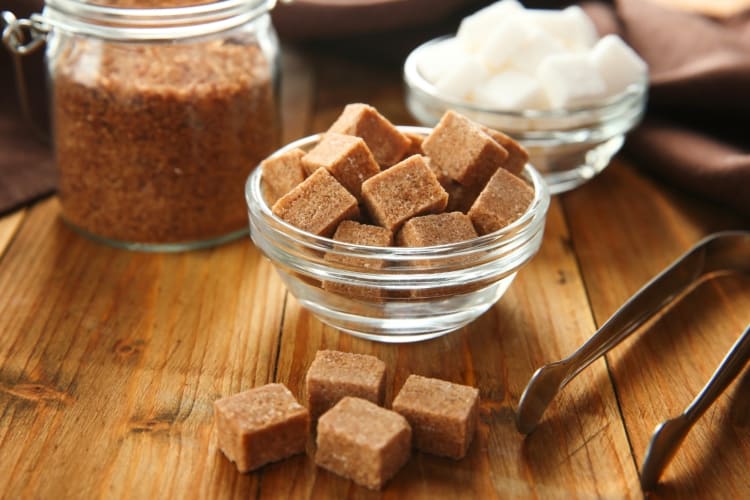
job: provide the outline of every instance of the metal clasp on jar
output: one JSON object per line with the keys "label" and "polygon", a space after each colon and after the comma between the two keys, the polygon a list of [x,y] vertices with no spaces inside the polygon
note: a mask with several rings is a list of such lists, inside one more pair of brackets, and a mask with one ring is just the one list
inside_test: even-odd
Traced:
{"label": "metal clasp on jar", "polygon": [[5,25],[2,32],[2,38],[3,42],[14,54],[21,55],[25,55],[34,52],[46,42],[46,38],[50,28],[44,21],[40,14],[32,14],[29,19],[17,19],[15,15],[9,11],[2,11],[2,19]]}
{"label": "metal clasp on jar", "polygon": [[39,14],[32,14],[29,19],[24,18],[18,19],[11,11],[1,11],[3,25],[2,34],[2,40],[4,44],[13,54],[14,71],[17,91],[23,116],[30,128],[43,140],[47,140],[46,134],[35,124],[32,115],[30,98],[22,64],[21,57],[32,53],[44,45],[51,27],[44,22],[43,16]]}

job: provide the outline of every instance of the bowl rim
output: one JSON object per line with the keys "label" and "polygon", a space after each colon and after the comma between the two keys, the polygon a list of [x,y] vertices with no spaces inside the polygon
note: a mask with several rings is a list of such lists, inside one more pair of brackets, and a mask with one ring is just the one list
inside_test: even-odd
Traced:
{"label": "bowl rim", "polygon": [[442,103],[448,108],[459,110],[467,110],[472,113],[485,113],[514,118],[542,120],[547,119],[553,119],[557,120],[569,118],[586,117],[592,114],[600,114],[610,111],[615,111],[635,99],[639,101],[645,99],[649,83],[648,71],[643,76],[639,82],[631,84],[623,91],[600,101],[595,104],[568,108],[543,110],[530,109],[514,110],[481,106],[464,100],[444,96],[420,73],[417,63],[421,54],[428,48],[446,40],[455,39],[455,35],[443,35],[424,42],[415,48],[408,54],[403,67],[403,77],[406,84],[411,90],[417,90]]}
{"label": "bowl rim", "polygon": [[[245,199],[252,217],[253,207],[264,217],[283,230],[274,230],[302,245],[326,251],[334,251],[343,255],[386,258],[392,261],[407,260],[423,260],[439,257],[451,257],[485,250],[489,247],[516,243],[520,239],[525,241],[529,237],[524,235],[526,227],[541,219],[543,225],[551,201],[548,187],[542,176],[532,165],[527,163],[524,167],[525,180],[530,183],[534,190],[534,197],[524,213],[510,224],[496,231],[467,240],[453,243],[423,247],[401,247],[397,246],[381,247],[342,242],[310,233],[288,223],[275,215],[263,198],[261,186],[262,168],[260,164],[249,175],[245,184]],[[307,147],[317,142],[324,134],[320,133],[311,135],[292,141],[267,157],[272,158],[294,149]],[[428,135],[433,128],[428,127],[397,125],[396,127],[400,132]]]}

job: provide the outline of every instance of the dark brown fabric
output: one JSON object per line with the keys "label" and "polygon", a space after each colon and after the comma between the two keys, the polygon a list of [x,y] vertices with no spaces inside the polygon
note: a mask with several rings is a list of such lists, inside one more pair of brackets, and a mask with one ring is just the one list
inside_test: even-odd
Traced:
{"label": "dark brown fabric", "polygon": [[721,19],[666,8],[646,0],[617,0],[613,6],[602,2],[593,2],[584,6],[602,32],[617,32],[648,62],[651,82],[648,114],[642,125],[630,133],[626,146],[627,153],[636,158],[639,165],[677,186],[733,208],[744,215],[750,215],[750,128],[747,117],[750,110],[750,11]]}
{"label": "dark brown fabric", "polygon": [[[50,149],[47,143],[38,136],[23,119],[19,99],[16,93],[15,76],[11,54],[4,46],[0,44],[0,214],[10,211],[53,192],[55,184],[53,164]],[[43,129],[46,125],[46,107],[42,50],[22,60],[23,72],[30,83],[29,90],[32,96],[32,114],[37,127]],[[41,0],[7,0],[3,3],[2,10],[10,10],[20,17],[24,17],[41,8]]]}

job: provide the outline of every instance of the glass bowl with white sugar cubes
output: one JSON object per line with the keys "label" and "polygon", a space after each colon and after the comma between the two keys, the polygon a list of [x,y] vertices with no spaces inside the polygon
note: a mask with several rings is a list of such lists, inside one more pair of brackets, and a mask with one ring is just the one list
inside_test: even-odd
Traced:
{"label": "glass bowl with white sugar cubes", "polygon": [[411,52],[404,65],[407,106],[416,119],[424,125],[433,126],[447,109],[452,109],[480,123],[508,134],[523,144],[529,153],[530,161],[543,175],[552,194],[561,193],[576,188],[602,171],[621,147],[626,133],[639,123],[645,110],[648,86],[648,68],[644,61],[618,35],[607,35],[600,38],[592,21],[580,7],[573,6],[560,10],[526,9],[518,0],[501,0],[463,19],[456,35],[443,37],[425,43]]}

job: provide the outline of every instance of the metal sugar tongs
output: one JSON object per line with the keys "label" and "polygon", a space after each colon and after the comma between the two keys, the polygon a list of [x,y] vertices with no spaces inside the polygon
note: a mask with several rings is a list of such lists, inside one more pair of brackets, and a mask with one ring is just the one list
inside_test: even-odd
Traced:
{"label": "metal sugar tongs", "polygon": [[[750,273],[750,231],[728,231],[714,234],[702,240],[639,290],[609,318],[595,334],[576,351],[565,359],[545,365],[535,372],[522,394],[517,411],[517,428],[523,435],[532,432],[555,395],[587,366],[616,346],[656,313],[684,292],[710,275],[720,272],[735,272]],[[647,491],[655,486],[663,470],[695,422],[737,376],[750,358],[750,325],[748,325],[701,392],[682,414],[659,425],[652,437],[641,471],[641,487]]]}

